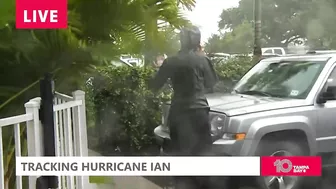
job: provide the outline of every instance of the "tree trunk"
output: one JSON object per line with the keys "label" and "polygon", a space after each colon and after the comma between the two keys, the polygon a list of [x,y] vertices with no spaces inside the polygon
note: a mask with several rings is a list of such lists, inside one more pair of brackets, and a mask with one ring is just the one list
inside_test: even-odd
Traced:
{"label": "tree trunk", "polygon": [[145,65],[148,66],[152,64],[153,64],[154,58],[156,55],[155,40],[157,37],[158,28],[157,23],[157,19],[155,18],[151,18],[153,19],[149,21],[147,26],[146,27],[146,32],[145,51],[144,49],[145,55]]}
{"label": "tree trunk", "polygon": [[4,178],[4,189],[10,189],[9,187],[10,177],[9,179],[6,175]]}
{"label": "tree trunk", "polygon": [[260,0],[254,0],[254,14],[255,34],[254,39],[255,37],[254,46],[254,55],[256,58],[260,57],[262,53],[261,48],[261,4]]}

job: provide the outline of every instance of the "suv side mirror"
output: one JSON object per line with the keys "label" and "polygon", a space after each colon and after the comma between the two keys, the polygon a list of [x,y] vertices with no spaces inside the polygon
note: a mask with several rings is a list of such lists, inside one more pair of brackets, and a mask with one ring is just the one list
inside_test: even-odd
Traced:
{"label": "suv side mirror", "polygon": [[318,95],[317,102],[319,104],[323,104],[330,100],[334,100],[333,94],[329,92],[325,91],[326,92],[322,92]]}
{"label": "suv side mirror", "polygon": [[326,96],[325,93],[327,92],[321,92],[318,96],[316,102],[316,103],[321,104],[323,104],[327,102],[326,98],[324,97]]}

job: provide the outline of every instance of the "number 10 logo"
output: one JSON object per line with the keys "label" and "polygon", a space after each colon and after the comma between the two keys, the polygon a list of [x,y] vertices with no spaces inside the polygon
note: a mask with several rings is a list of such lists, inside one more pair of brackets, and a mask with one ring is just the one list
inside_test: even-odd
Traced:
{"label": "number 10 logo", "polygon": [[[291,161],[287,159],[279,160],[279,159],[274,162],[274,164],[275,168],[276,166],[276,172],[279,173],[289,173],[292,169],[293,166]],[[284,167],[285,164],[287,164],[287,168]]]}

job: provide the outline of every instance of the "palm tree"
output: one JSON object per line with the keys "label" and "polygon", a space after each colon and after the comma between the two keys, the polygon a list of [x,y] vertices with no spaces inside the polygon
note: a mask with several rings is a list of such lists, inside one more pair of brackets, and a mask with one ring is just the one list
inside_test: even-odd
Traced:
{"label": "palm tree", "polygon": [[[156,40],[158,37],[158,32],[159,28],[163,27],[162,23],[168,23],[177,29],[190,23],[184,17],[178,6],[178,4],[186,8],[191,9],[195,4],[195,0],[185,0],[181,1],[171,0],[137,0],[109,1],[105,0],[99,1],[83,0],[75,7],[81,13],[84,26],[84,36],[90,36],[90,42],[95,44],[105,42],[104,44],[112,42],[120,42],[121,36],[127,36],[127,40],[134,39],[135,43],[139,42],[143,45],[138,45],[136,50],[139,52],[143,52],[146,54],[151,54],[150,51],[157,49],[157,45]],[[95,10],[91,8],[95,6]],[[161,22],[157,23],[159,19]]]}
{"label": "palm tree", "polygon": [[[54,72],[58,91],[70,91],[78,87],[82,74],[92,70],[92,66],[100,63],[93,59],[93,55],[114,57],[121,53],[125,48],[135,53],[141,52],[145,39],[151,42],[147,48],[154,48],[159,26],[156,20],[162,20],[174,27],[178,28],[188,23],[177,7],[177,3],[189,9],[194,6],[195,0],[185,0],[177,2],[173,0],[117,0],[113,1],[107,0],[68,0],[68,13],[69,27],[65,30],[15,30],[15,1],[5,1],[0,4],[0,70],[7,70],[0,75],[0,115],[4,117],[22,112],[23,110],[22,104],[31,97],[39,95],[37,83],[41,76],[46,72]],[[6,188],[14,188],[13,165],[14,167],[14,143],[11,130],[4,130],[4,140],[5,166]],[[155,18],[155,23],[151,18]],[[24,128],[21,133],[24,134]]]}
{"label": "palm tree", "polygon": [[[120,48],[125,40],[133,41],[137,44],[141,44],[145,39],[151,43],[150,47],[155,48],[156,44],[154,42],[158,37],[158,28],[163,27],[155,21],[155,25],[151,20],[152,17],[163,21],[163,23],[168,23],[176,29],[189,23],[179,11],[176,0],[131,0],[115,1],[103,0],[99,1],[93,0],[69,0],[69,28],[65,30],[15,30],[14,25],[14,4],[9,1],[5,1],[0,8],[6,8],[7,11],[0,11],[0,52],[2,59],[1,68],[8,71],[2,75],[3,79],[0,83],[1,89],[0,100],[19,92],[19,90],[39,79],[42,73],[55,71],[61,69],[58,75],[65,75],[69,72],[79,74],[90,67],[94,62],[89,54],[86,50],[94,50],[98,46],[109,44],[109,50],[113,50],[115,54],[121,53]],[[195,0],[182,0],[177,2],[189,9],[194,6]],[[24,81],[18,81],[13,76],[20,74],[27,76]],[[134,52],[141,50],[141,45],[137,45],[138,49],[133,49]],[[0,104],[0,112],[4,106]]]}

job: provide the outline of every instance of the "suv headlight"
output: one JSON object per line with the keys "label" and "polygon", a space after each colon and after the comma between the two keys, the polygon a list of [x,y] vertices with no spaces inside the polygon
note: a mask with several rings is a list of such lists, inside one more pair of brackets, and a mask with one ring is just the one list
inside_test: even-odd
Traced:
{"label": "suv headlight", "polygon": [[224,134],[224,130],[226,117],[224,114],[214,113],[215,112],[210,112],[210,120],[211,130],[211,134],[214,136],[218,136]]}

